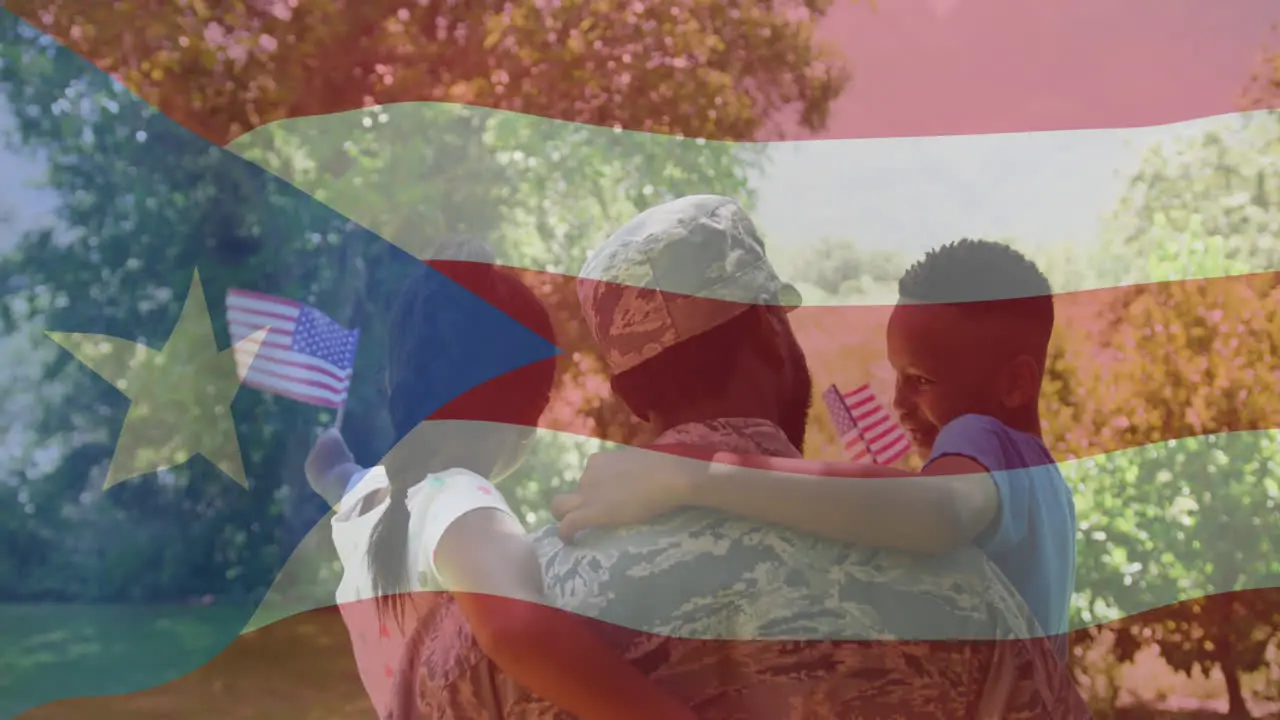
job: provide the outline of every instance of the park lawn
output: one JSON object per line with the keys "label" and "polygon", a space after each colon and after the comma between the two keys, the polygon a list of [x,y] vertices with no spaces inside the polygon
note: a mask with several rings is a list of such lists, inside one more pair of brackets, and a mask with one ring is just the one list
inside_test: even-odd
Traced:
{"label": "park lawn", "polygon": [[[21,605],[0,605],[0,718],[21,717],[25,720],[172,718],[283,718],[349,720],[375,720],[355,667],[346,630],[335,607],[306,613],[241,636],[224,650],[227,636],[223,622],[244,622],[244,611],[232,608]],[[46,702],[65,691],[66,678],[103,678],[101,696]],[[126,645],[134,649],[141,645],[152,650],[141,657],[135,652],[125,668],[111,650]],[[187,673],[193,657],[213,658]],[[123,695],[105,695],[112,687],[132,690]]]}
{"label": "park lawn", "polygon": [[[178,718],[194,720],[263,720],[285,718],[304,720],[377,720],[359,678],[345,626],[337,609],[330,607],[294,615],[243,635],[221,652],[207,647],[225,637],[195,619],[190,608],[78,608],[84,618],[97,618],[96,628],[104,627],[99,613],[111,613],[115,633],[79,631],[49,621],[48,607],[0,605],[0,627],[6,640],[15,627],[25,632],[26,641],[0,644],[0,718],[13,717],[12,706],[30,707],[32,697],[47,697],[56,690],[59,679],[48,672],[56,663],[75,673],[96,672],[125,679],[140,691],[125,694],[77,698],[44,704],[19,715],[24,720],[156,720]],[[124,640],[123,633],[139,631],[154,632],[156,652],[133,663],[126,673],[106,662],[102,649]],[[1216,720],[1224,715],[1203,709],[1177,712],[1146,707],[1120,708],[1115,720]],[[156,686],[155,679],[173,675],[172,666],[188,663],[193,651],[206,650],[212,659],[192,672]],[[1142,673],[1150,683],[1155,675],[1169,675],[1168,681],[1182,686],[1185,680],[1167,668],[1152,667]],[[1280,718],[1273,703],[1257,703],[1255,717]]]}

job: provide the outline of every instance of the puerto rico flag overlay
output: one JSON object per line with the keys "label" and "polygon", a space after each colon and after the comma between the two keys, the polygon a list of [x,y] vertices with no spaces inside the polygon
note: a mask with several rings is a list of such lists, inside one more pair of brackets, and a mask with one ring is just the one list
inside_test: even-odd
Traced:
{"label": "puerto rico flag overlay", "polygon": [[[46,330],[118,337],[160,351],[176,328],[197,269],[209,299],[246,286],[301,303],[362,334],[351,366],[344,431],[362,464],[373,465],[386,449],[384,323],[397,289],[448,233],[482,235],[546,302],[557,324],[555,349],[485,304],[470,288],[468,264],[435,263],[454,283],[447,299],[487,338],[439,406],[506,372],[554,353],[564,371],[536,442],[578,459],[609,443],[644,444],[647,431],[610,394],[587,330],[576,315],[575,274],[591,249],[638,210],[682,194],[713,192],[739,197],[751,208],[784,275],[805,264],[785,256],[806,237],[850,227],[844,246],[926,249],[965,234],[1109,233],[1115,275],[1087,275],[1067,256],[1039,260],[1055,283],[1058,327],[1044,395],[1045,435],[1081,503],[1075,632],[1082,638],[1103,628],[1133,639],[1159,624],[1170,664],[1208,661],[1245,674],[1269,663],[1260,629],[1242,640],[1222,617],[1251,618],[1255,628],[1275,627],[1276,551],[1275,428],[1279,427],[1274,214],[1280,186],[1273,166],[1248,159],[1276,146],[1268,28],[1280,16],[1269,2],[1057,2],[1032,6],[1007,0],[858,4],[618,3],[598,18],[582,4],[301,3],[267,0],[214,9],[200,2],[155,8],[67,2],[7,4],[0,80],[17,139],[47,162],[59,215],[2,248],[6,331],[53,391],[30,394],[44,427],[13,441],[17,483],[4,488],[6,544],[20,549],[4,577],[7,606],[24,634],[0,663],[0,712],[62,718],[120,708],[184,715],[201,704],[258,716],[303,715],[298,693],[264,697],[239,692],[253,673],[303,693],[317,709],[369,713],[333,602],[326,510],[301,477],[301,459],[328,411],[243,391],[231,403],[249,487],[243,490],[200,456],[102,490],[103,476],[130,413],[130,395],[38,335]],[[891,397],[880,358],[893,287],[856,288],[858,277],[809,277],[805,306],[790,316],[819,387],[870,384],[881,399]],[[1105,187],[1083,160],[1167,140],[1163,175],[1139,157],[1120,169],[1139,191]],[[808,456],[841,457],[836,430],[819,411],[811,416]],[[309,617],[328,625],[328,643],[309,647],[287,632]],[[209,309],[218,352],[237,340],[215,299]],[[1238,658],[1213,656],[1201,632],[1238,648]],[[454,402],[454,418],[485,421],[484,409]],[[535,508],[541,497],[510,488],[512,506]]]}

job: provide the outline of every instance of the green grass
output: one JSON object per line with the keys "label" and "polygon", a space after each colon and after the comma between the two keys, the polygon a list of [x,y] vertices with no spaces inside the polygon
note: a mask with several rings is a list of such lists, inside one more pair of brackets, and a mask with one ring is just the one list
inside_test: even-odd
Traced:
{"label": "green grass", "polygon": [[[338,611],[332,607],[295,615],[238,637],[225,651],[213,655],[226,636],[217,631],[217,624],[241,619],[244,613],[233,608],[59,606],[0,605],[0,718],[14,717],[14,709],[68,694],[68,678],[100,677],[102,684],[117,683],[95,696],[49,702],[19,715],[24,720],[224,720],[376,720],[355,667],[347,632]],[[1115,720],[1209,720],[1223,717],[1211,711],[1171,712],[1139,707],[1120,710]],[[148,651],[121,664],[118,655],[143,646]],[[1260,716],[1280,719],[1272,705],[1258,706]],[[211,659],[189,673],[187,666],[197,655]]]}
{"label": "green grass", "polygon": [[[48,719],[123,718],[329,718],[343,720],[373,717],[356,671],[346,631],[336,610],[308,612],[239,638],[224,651],[229,623],[244,623],[244,609],[182,606],[155,607],[44,605],[0,605],[0,718]],[[53,702],[66,697],[89,696]]]}

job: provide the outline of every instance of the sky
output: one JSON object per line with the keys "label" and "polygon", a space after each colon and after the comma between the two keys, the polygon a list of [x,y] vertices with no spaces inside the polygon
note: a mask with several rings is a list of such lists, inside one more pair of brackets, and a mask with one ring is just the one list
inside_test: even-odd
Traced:
{"label": "sky", "polygon": [[45,224],[51,219],[58,202],[57,194],[41,186],[45,173],[44,165],[41,159],[28,152],[14,150],[10,142],[14,129],[14,120],[7,102],[0,98],[0,251],[8,250],[17,240],[23,231],[32,227]]}
{"label": "sky", "polygon": [[770,243],[803,247],[828,236],[868,246],[917,253],[964,236],[1014,237],[1031,246],[1065,242],[1088,243],[1096,242],[1099,223],[1116,205],[1147,147],[1231,123],[1229,116],[1147,128],[908,138],[809,141],[780,144],[770,153],[771,165],[754,179],[758,194],[755,220]]}

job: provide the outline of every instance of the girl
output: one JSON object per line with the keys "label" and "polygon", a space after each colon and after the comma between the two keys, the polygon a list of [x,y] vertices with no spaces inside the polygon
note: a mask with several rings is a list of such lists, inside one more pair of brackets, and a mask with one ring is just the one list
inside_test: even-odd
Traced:
{"label": "girl", "polygon": [[[342,500],[332,523],[332,536],[344,569],[336,597],[352,636],[363,681],[381,717],[388,713],[395,667],[415,615],[407,592],[449,590],[468,621],[477,644],[501,670],[542,698],[585,720],[695,717],[597,638],[579,619],[548,607],[535,550],[519,520],[491,484],[510,473],[523,459],[536,422],[548,403],[555,376],[555,358],[536,362],[485,383],[431,414],[440,394],[452,385],[448,376],[470,360],[458,346],[464,337],[474,354],[476,328],[472,319],[441,297],[451,281],[426,266],[411,281],[393,312],[389,342],[389,410],[398,441],[381,465],[365,471]],[[480,244],[461,240],[445,250],[448,258],[466,260],[463,285],[521,325],[553,342],[552,320],[535,294],[510,273],[495,266],[493,254]],[[309,476],[351,478],[358,469],[336,430],[327,432],[308,461]],[[487,418],[491,423],[424,418],[429,414],[434,418]],[[429,603],[434,593],[419,593]]]}

